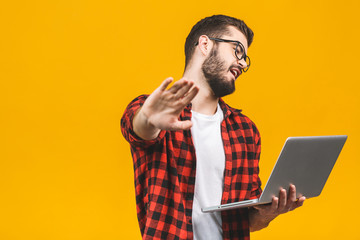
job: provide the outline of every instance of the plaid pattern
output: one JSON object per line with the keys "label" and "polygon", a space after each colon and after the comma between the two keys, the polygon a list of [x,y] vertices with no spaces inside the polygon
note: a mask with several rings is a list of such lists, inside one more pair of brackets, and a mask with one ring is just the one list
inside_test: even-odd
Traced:
{"label": "plaid pattern", "polygon": [[[161,131],[157,138],[149,141],[143,140],[136,135],[132,128],[132,121],[136,112],[146,99],[148,95],[142,95],[132,101],[128,106],[121,120],[121,130],[125,138],[130,144],[133,160],[138,221],[143,239],[193,239],[192,222],[192,207],[194,194],[196,163],[195,151],[190,130],[182,131]],[[220,99],[219,103],[224,113],[224,120],[221,125],[221,129],[225,153],[224,191],[222,197],[222,204],[261,197],[261,182],[259,178],[260,136],[256,127],[252,121],[238,110],[231,108]],[[223,239],[249,239],[249,231],[248,208],[222,211]],[[191,120],[191,103],[181,112],[180,120]]]}

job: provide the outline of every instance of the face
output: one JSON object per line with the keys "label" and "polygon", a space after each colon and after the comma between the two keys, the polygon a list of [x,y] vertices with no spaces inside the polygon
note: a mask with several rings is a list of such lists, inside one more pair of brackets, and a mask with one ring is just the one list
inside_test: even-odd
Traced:
{"label": "face", "polygon": [[[202,71],[209,85],[213,92],[216,97],[222,97],[230,94],[235,91],[235,81],[241,73],[241,66],[246,66],[244,60],[239,61],[235,55],[235,51],[236,43],[215,42],[213,47],[209,55],[203,63],[202,67]],[[241,42],[244,46],[247,52],[247,42],[245,36],[241,32],[237,30],[233,27],[229,27],[232,35],[227,35],[222,37],[223,39],[236,40]]]}

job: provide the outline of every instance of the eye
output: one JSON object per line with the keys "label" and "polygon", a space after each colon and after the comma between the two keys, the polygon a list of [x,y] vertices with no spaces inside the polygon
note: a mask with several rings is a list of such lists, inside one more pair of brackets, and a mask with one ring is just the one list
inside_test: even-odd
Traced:
{"label": "eye", "polygon": [[243,54],[242,48],[238,47],[235,49],[234,49],[236,54],[239,59],[243,57],[244,53]]}

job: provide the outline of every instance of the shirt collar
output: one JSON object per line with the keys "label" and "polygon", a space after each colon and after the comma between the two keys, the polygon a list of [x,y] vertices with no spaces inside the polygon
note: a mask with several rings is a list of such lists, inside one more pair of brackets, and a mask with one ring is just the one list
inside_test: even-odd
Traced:
{"label": "shirt collar", "polygon": [[[224,119],[228,118],[231,114],[236,112],[240,113],[242,110],[235,109],[226,104],[222,99],[223,98],[219,98],[219,104],[224,114]],[[192,117],[191,111],[192,107],[192,103],[189,103],[185,108],[183,112],[181,113],[180,118],[180,119],[185,120],[191,120],[191,115]]]}

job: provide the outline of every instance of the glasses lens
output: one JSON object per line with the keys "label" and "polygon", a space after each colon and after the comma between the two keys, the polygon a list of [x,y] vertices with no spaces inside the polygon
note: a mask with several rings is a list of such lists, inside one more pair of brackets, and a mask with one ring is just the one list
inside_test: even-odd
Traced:
{"label": "glasses lens", "polygon": [[242,46],[243,45],[237,44],[235,52],[237,58],[241,60],[243,57],[245,52]]}
{"label": "glasses lens", "polygon": [[245,53],[245,51],[242,45],[240,44],[238,44],[235,51],[236,57],[240,60],[245,60],[247,67],[246,67],[242,69],[245,73],[249,68],[250,64],[250,59]]}
{"label": "glasses lens", "polygon": [[249,68],[251,64],[250,59],[247,55],[245,58],[245,60],[247,67],[243,69],[244,72],[248,71]]}

